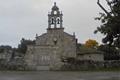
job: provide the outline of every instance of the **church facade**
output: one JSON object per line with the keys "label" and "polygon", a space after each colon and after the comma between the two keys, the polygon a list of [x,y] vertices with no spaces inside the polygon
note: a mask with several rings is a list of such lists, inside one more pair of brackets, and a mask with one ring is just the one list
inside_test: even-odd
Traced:
{"label": "church facade", "polygon": [[52,8],[50,13],[48,13],[48,25],[47,32],[41,35],[40,36],[36,35],[35,44],[33,45],[28,45],[27,52],[25,58],[25,60],[30,69],[37,70],[47,70],[51,69],[58,70],[62,65],[61,58],[68,57],[76,57],[77,52],[76,48],[77,42],[77,40],[74,34],[72,35],[65,32],[64,31],[63,22],[63,18],[62,18],[63,16],[62,11],[61,13],[59,9],[56,4],[55,2],[54,5]]}
{"label": "church facade", "polygon": [[55,2],[54,5],[52,8],[50,13],[48,13],[48,25],[47,32],[42,34],[43,35],[39,35],[41,36],[36,35],[35,44],[33,45],[28,45],[27,47],[27,51],[25,57],[25,61],[27,65],[30,70],[60,70],[60,68],[65,64],[62,61],[62,59],[69,58],[75,58],[76,60],[85,61],[102,62],[104,61],[104,57],[102,53],[103,52],[98,51],[95,49],[86,49],[88,48],[78,46],[77,40],[75,34],[72,35],[67,33],[64,31],[63,22],[63,16],[62,11],[61,13],[59,9],[56,4]]}

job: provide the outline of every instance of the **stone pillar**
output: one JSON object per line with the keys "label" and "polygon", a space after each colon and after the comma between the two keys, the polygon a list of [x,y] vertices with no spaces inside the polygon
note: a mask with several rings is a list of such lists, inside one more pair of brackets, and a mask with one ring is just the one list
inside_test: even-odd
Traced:
{"label": "stone pillar", "polygon": [[54,23],[55,21],[54,26],[54,28],[57,28],[57,24],[56,17],[54,17]]}
{"label": "stone pillar", "polygon": [[60,22],[60,28],[63,28],[63,21],[62,17],[63,15],[61,11]]}
{"label": "stone pillar", "polygon": [[50,21],[51,17],[49,13],[48,16],[48,28],[51,28],[51,19]]}

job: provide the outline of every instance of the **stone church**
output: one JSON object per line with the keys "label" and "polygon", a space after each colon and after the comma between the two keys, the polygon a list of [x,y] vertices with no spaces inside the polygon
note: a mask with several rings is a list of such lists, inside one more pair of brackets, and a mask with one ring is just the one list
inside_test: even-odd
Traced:
{"label": "stone church", "polygon": [[36,34],[35,45],[29,45],[27,51],[25,58],[26,62],[30,69],[39,70],[47,70],[52,69],[57,70],[61,67],[62,63],[61,62],[61,58],[68,57],[76,57],[76,50],[77,40],[74,34],[72,35],[65,32],[64,33],[63,20],[63,16],[62,11],[61,13],[59,9],[56,4],[55,2],[54,5],[52,8],[50,13],[48,13],[48,25],[47,32],[39,36],[37,35]]}

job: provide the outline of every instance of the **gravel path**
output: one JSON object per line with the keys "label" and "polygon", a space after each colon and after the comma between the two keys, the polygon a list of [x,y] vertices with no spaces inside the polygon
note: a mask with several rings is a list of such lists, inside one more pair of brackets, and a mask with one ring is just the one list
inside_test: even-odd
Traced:
{"label": "gravel path", "polygon": [[39,72],[0,72],[0,80],[120,80],[120,72],[55,72],[45,71],[41,71]]}

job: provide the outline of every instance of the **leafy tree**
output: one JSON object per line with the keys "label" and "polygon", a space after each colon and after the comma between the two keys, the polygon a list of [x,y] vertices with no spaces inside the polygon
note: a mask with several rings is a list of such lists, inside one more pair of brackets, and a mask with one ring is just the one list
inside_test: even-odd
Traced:
{"label": "leafy tree", "polygon": [[6,50],[11,50],[13,48],[11,46],[7,45],[1,45],[0,48],[0,53],[3,53],[5,49]]}
{"label": "leafy tree", "polygon": [[98,42],[95,40],[90,39],[85,42],[85,46],[91,48],[96,48],[98,46]]}
{"label": "leafy tree", "polygon": [[119,60],[120,58],[119,52],[114,46],[104,45],[100,45],[98,48],[98,50],[104,52],[104,60]]}
{"label": "leafy tree", "polygon": [[21,41],[21,42],[18,46],[18,50],[17,48],[18,52],[25,53],[26,53],[27,47],[27,45],[30,45],[35,44],[35,41],[29,40],[25,40],[23,37]]}
{"label": "leafy tree", "polygon": [[106,0],[108,7],[109,5],[110,11],[108,11],[100,4],[99,0],[98,1],[98,5],[103,9],[105,13],[100,13],[100,17],[97,17],[96,19],[101,21],[102,23],[103,24],[98,27],[97,26],[97,30],[95,30],[95,33],[99,32],[103,34],[104,34],[105,37],[102,39],[102,42],[108,44],[110,46],[114,45],[116,47],[120,48],[120,0]]}

